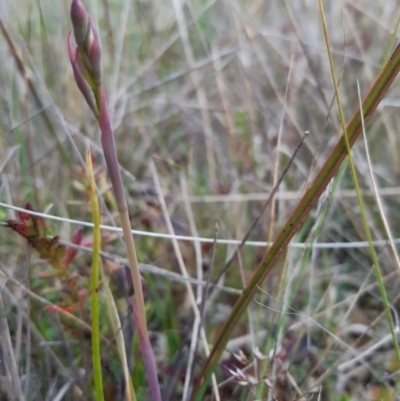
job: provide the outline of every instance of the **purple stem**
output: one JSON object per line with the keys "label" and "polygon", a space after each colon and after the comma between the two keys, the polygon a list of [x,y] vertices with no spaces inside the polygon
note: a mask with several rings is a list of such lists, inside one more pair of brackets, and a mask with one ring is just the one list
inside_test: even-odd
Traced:
{"label": "purple stem", "polygon": [[[119,213],[127,213],[127,206],[117,157],[114,137],[109,116],[104,86],[100,86],[100,110],[98,120],[102,134],[101,135],[101,140],[103,151],[113,188],[118,207]],[[139,343],[141,352],[145,366],[147,379],[149,383],[153,401],[161,401],[161,393],[157,373],[157,369],[153,351],[148,335],[146,325],[146,320],[142,321],[137,313],[133,299],[132,305],[135,323],[139,334]],[[143,295],[140,281],[140,277],[138,283],[134,285],[135,291],[135,295],[143,300]],[[127,255],[135,254],[134,258],[136,259],[136,255],[133,243],[126,238],[125,239],[126,246],[129,247],[131,242],[132,247],[131,252]],[[127,228],[128,232],[127,235],[131,235],[130,228]],[[132,279],[135,284],[135,278],[132,271]],[[145,311],[143,307],[143,319],[145,319]]]}
{"label": "purple stem", "polygon": [[162,401],[160,389],[158,379],[157,373],[157,369],[154,355],[150,341],[148,336],[144,335],[140,325],[139,319],[133,299],[132,298],[131,302],[134,320],[138,332],[140,348],[147,374],[146,376],[148,381],[153,401]]}
{"label": "purple stem", "polygon": [[119,212],[123,211],[127,208],[124,190],[118,162],[114,137],[110,121],[105,91],[102,84],[100,88],[101,104],[101,108],[98,120],[101,131],[101,142],[104,155],[114,192]]}

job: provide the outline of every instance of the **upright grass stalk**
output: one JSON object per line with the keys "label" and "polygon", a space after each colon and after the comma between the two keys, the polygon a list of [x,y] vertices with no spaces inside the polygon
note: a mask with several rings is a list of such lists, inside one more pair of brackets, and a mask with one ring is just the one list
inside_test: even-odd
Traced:
{"label": "upright grass stalk", "polygon": [[[192,396],[192,400],[201,401],[207,388],[211,375],[217,364],[228,341],[230,335],[236,326],[241,316],[257,290],[257,286],[267,277],[276,262],[306,218],[347,155],[344,133],[339,139],[316,176],[281,230],[273,244],[268,250],[263,259],[255,271],[248,285],[238,299],[228,319],[220,333],[208,358],[200,374],[199,379]],[[368,121],[400,70],[400,46],[399,44],[382,70],[363,101],[362,108],[357,110],[346,126],[347,138],[350,147],[354,144],[362,130],[361,113],[364,117],[364,121]]]}
{"label": "upright grass stalk", "polygon": [[[343,110],[335,74],[333,60],[329,40],[322,0],[319,0],[319,4],[321,17],[330,66],[335,93],[339,112],[340,119],[344,136],[347,154],[348,154],[349,163],[360,211],[365,233],[369,246],[370,253],[374,268],[384,308],[388,322],[392,339],[396,354],[398,366],[400,366],[400,352],[390,308],[382,275],[378,260],[373,243],[371,234],[362,197],[358,181],[357,174],[351,152],[351,148],[345,123]],[[360,115],[362,128],[364,129],[364,122],[362,110],[362,105],[360,105],[361,110]]]}
{"label": "upright grass stalk", "polygon": [[100,252],[101,233],[100,232],[100,212],[96,189],[90,149],[88,149],[86,157],[86,163],[89,176],[90,198],[94,226],[93,231],[93,245],[92,264],[91,287],[91,307],[92,329],[92,350],[93,372],[97,401],[104,401],[102,374],[101,361],[100,338],[100,333],[99,326],[100,322],[99,315],[99,278]]}
{"label": "upright grass stalk", "polygon": [[68,39],[68,52],[76,83],[87,103],[97,119],[101,132],[101,143],[119,213],[125,241],[135,293],[135,302],[133,306],[137,312],[137,321],[141,352],[144,357],[152,360],[145,361],[146,373],[152,395],[154,401],[162,400],[159,386],[156,366],[148,334],[144,300],[141,280],[134,243],[132,235],[126,199],[118,162],[114,137],[108,110],[105,91],[102,81],[101,48],[99,36],[91,17],[80,0],[73,0],[71,7],[71,19],[77,47],[75,51],[72,46],[69,32]]}

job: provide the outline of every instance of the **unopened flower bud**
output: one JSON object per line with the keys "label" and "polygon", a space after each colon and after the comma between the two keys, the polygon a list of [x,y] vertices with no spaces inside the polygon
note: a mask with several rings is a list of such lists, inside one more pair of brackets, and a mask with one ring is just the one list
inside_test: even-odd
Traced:
{"label": "unopened flower bud", "polygon": [[91,20],[90,21],[89,32],[88,39],[85,45],[87,53],[87,57],[92,71],[92,78],[96,86],[98,86],[101,84],[102,76],[101,53],[101,45],[98,33]]}
{"label": "unopened flower bud", "polygon": [[98,109],[93,95],[93,92],[87,81],[88,75],[87,70],[81,61],[80,57],[79,48],[75,52],[71,44],[71,31],[68,35],[67,45],[68,47],[68,52],[76,83],[79,89],[83,95],[86,101],[93,112],[97,117],[98,113]]}
{"label": "unopened flower bud", "polygon": [[101,54],[101,46],[99,36],[91,17],[86,10],[81,0],[73,0],[71,7],[71,17],[75,39],[78,46],[74,51],[70,42],[70,34],[68,38],[68,51],[76,82],[80,90],[84,96],[89,106],[97,117],[100,112],[101,106],[101,85],[102,77]]}
{"label": "unopened flower bud", "polygon": [[87,37],[89,26],[89,15],[86,10],[84,6],[80,0],[73,0],[70,11],[71,20],[72,22],[75,39],[78,46],[82,45]]}

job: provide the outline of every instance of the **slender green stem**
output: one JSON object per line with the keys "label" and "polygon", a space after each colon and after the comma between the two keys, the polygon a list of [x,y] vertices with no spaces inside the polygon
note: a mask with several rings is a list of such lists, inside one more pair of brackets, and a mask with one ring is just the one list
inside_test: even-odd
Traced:
{"label": "slender green stem", "polygon": [[101,358],[100,339],[100,333],[99,326],[100,322],[99,313],[99,266],[101,262],[100,259],[100,244],[101,240],[100,233],[100,213],[99,206],[95,184],[92,164],[90,150],[88,150],[86,160],[90,183],[90,196],[92,211],[94,228],[93,231],[93,244],[91,288],[92,312],[92,350],[93,370],[96,394],[96,401],[104,401],[102,378]]}

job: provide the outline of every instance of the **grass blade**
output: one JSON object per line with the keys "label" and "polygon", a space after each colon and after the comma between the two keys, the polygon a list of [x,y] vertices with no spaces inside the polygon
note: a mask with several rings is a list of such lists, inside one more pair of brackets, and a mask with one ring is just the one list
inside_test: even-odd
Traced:
{"label": "grass blade", "polygon": [[89,149],[86,156],[87,169],[89,174],[91,206],[92,210],[94,227],[93,232],[93,245],[92,266],[91,289],[92,311],[92,349],[93,371],[96,393],[96,401],[104,401],[102,375],[100,342],[99,319],[99,275],[100,253],[100,243],[101,239],[100,234],[100,213],[99,206],[95,184],[94,175],[90,151]]}

